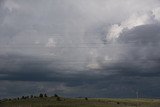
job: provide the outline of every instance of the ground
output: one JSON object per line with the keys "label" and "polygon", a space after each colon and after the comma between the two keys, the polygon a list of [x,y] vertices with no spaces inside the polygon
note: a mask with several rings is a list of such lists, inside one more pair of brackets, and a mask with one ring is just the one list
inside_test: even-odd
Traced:
{"label": "ground", "polygon": [[120,99],[102,98],[70,98],[66,98],[58,97],[60,98],[54,97],[48,97],[46,98],[34,98],[24,99],[16,100],[18,99],[10,100],[1,100],[0,105],[0,107],[160,107],[160,100],[158,99]]}

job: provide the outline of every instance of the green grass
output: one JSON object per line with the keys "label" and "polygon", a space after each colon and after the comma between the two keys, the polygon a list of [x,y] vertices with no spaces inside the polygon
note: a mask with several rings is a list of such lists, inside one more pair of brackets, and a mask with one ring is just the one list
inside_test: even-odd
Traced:
{"label": "green grass", "polygon": [[61,98],[60,97],[61,101],[57,101],[57,98],[53,97],[49,97],[47,98],[33,98],[24,100],[24,99],[19,100],[3,101],[0,102],[0,107],[160,107],[160,100],[156,99],[118,99],[100,98],[88,98],[88,100],[86,100],[83,98]]}

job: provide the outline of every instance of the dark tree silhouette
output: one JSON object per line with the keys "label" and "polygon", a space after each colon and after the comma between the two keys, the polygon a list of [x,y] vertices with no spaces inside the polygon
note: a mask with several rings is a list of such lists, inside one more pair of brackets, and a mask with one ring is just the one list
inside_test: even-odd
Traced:
{"label": "dark tree silhouette", "polygon": [[54,96],[55,97],[59,97],[56,93]]}
{"label": "dark tree silhouette", "polygon": [[47,94],[45,92],[44,97],[47,97]]}
{"label": "dark tree silhouette", "polygon": [[31,95],[30,98],[33,98],[33,95]]}
{"label": "dark tree silhouette", "polygon": [[22,96],[21,99],[25,99],[25,96]]}
{"label": "dark tree silhouette", "polygon": [[24,97],[27,99],[29,99],[29,96]]}
{"label": "dark tree silhouette", "polygon": [[42,93],[38,95],[40,96],[38,97],[43,98],[43,94]]}

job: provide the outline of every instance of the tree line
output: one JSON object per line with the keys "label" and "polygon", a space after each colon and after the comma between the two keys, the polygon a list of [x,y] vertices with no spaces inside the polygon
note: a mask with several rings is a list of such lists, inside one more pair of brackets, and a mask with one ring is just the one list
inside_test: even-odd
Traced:
{"label": "tree line", "polygon": [[[25,96],[23,96],[15,98],[5,98],[1,100],[0,101],[0,102],[5,101],[19,100],[23,100],[37,98],[47,98],[49,96],[45,93],[46,94],[41,93],[37,96],[33,95]],[[60,101],[61,100],[59,96],[57,94],[53,94],[55,95],[51,97],[54,97],[58,100],[56,101]]]}

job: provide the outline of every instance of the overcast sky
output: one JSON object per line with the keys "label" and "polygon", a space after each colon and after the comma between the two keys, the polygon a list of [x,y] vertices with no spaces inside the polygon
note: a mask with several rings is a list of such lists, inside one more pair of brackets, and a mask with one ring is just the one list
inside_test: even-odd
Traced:
{"label": "overcast sky", "polygon": [[82,97],[86,96],[91,97],[136,97],[136,92],[138,91],[140,97],[156,98],[160,97],[160,46],[160,0],[0,0],[0,98],[9,97],[15,97],[25,95],[44,93],[51,95],[57,94],[68,97]]}

